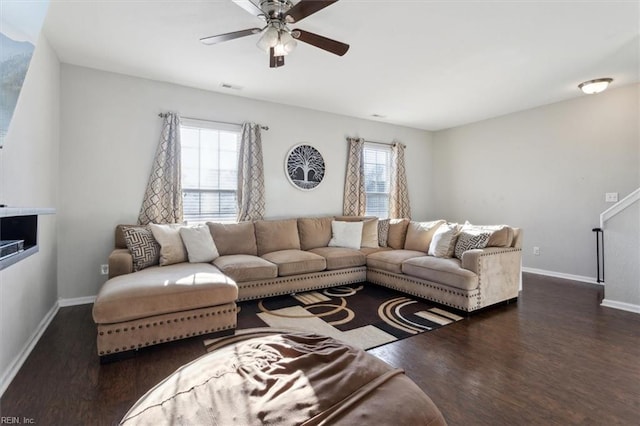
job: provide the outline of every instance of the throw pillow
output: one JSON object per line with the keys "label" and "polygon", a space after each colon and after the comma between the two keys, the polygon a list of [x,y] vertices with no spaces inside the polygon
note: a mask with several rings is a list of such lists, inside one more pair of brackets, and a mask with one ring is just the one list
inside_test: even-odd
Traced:
{"label": "throw pillow", "polygon": [[159,262],[160,266],[164,266],[187,261],[187,253],[180,235],[179,230],[182,225],[178,224],[155,224],[151,223],[149,227],[155,239],[160,244],[160,255]]}
{"label": "throw pillow", "polygon": [[467,221],[462,229],[476,231],[486,231],[491,233],[491,236],[487,244],[487,247],[509,247],[513,244],[514,234],[513,228],[506,225],[473,225]]}
{"label": "throw pillow", "polygon": [[446,222],[443,220],[436,220],[438,221],[422,222],[411,221],[408,227],[404,247],[405,250],[421,251],[422,252],[427,253],[434,233],[441,224]]}
{"label": "throw pillow", "polygon": [[468,231],[463,230],[459,235],[455,247],[455,257],[462,260],[462,256],[465,251],[475,249],[482,249],[486,247],[490,237],[491,233],[486,231],[472,233]]}
{"label": "throw pillow", "polygon": [[332,221],[332,238],[329,242],[329,247],[342,247],[356,249],[361,249],[363,222],[350,222]]}
{"label": "throw pillow", "polygon": [[362,248],[379,248],[378,237],[378,218],[374,219],[369,219],[364,221],[363,224],[361,243]]}
{"label": "throw pillow", "polygon": [[390,219],[383,219],[378,221],[378,243],[380,247],[387,247],[387,243],[388,239],[390,223]]}
{"label": "throw pillow", "polygon": [[178,231],[186,248],[188,255],[188,259],[190,263],[209,263],[219,257],[219,254],[207,225],[199,225],[192,227],[183,227]]}
{"label": "throw pillow", "polygon": [[452,224],[447,223],[439,226],[432,238],[428,251],[428,255],[445,258],[451,258],[454,253],[458,235],[458,225],[454,223]]}
{"label": "throw pillow", "polygon": [[133,270],[138,271],[153,265],[157,265],[159,261],[160,246],[154,238],[151,230],[146,227],[129,227],[122,230],[127,247],[131,254],[133,259]]}

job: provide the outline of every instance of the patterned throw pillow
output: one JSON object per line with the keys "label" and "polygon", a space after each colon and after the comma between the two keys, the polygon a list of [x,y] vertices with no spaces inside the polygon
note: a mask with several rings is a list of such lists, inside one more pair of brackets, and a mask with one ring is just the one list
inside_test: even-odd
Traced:
{"label": "patterned throw pillow", "polygon": [[133,270],[138,271],[148,267],[159,264],[160,246],[154,238],[151,230],[147,227],[129,227],[122,230],[127,247],[131,253],[133,258]]}
{"label": "patterned throw pillow", "polygon": [[463,230],[459,235],[456,243],[455,250],[455,257],[462,260],[462,256],[465,251],[475,249],[482,249],[486,247],[490,237],[492,233],[488,232],[477,232],[471,233]]}
{"label": "patterned throw pillow", "polygon": [[380,247],[387,247],[387,243],[390,223],[390,219],[383,219],[378,221],[378,243]]}

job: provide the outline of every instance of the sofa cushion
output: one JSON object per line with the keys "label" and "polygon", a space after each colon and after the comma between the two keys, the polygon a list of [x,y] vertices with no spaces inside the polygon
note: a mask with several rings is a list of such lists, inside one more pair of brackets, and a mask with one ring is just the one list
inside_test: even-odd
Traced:
{"label": "sofa cushion", "polygon": [[276,265],[261,258],[256,256],[239,254],[241,255],[229,255],[221,256],[214,260],[214,265],[227,275],[237,282],[242,282],[266,279],[271,279],[277,277],[278,273],[278,269]]}
{"label": "sofa cushion", "polygon": [[310,250],[310,252],[324,257],[326,261],[326,270],[334,270],[362,266],[366,265],[366,255],[358,250],[346,248],[336,247],[321,247]]}
{"label": "sofa cushion", "polygon": [[426,256],[424,252],[409,250],[387,250],[374,253],[367,256],[367,266],[371,268],[400,274],[402,271],[402,263],[407,260],[412,258]]}
{"label": "sofa cushion", "polygon": [[347,248],[358,249],[361,247],[362,237],[363,222],[354,222],[332,221],[332,237],[327,246],[334,247],[343,247]]}
{"label": "sofa cushion", "polygon": [[215,244],[220,255],[230,255],[241,254],[257,256],[257,247],[255,233],[254,222],[248,222],[230,223],[221,223],[207,222]]}
{"label": "sofa cushion", "polygon": [[407,259],[402,265],[402,272],[407,275],[433,282],[438,283],[465,290],[472,290],[478,287],[478,276],[474,273],[461,267],[461,261],[455,258],[438,258],[430,256]]}
{"label": "sofa cushion", "polygon": [[382,251],[389,251],[394,250],[389,247],[379,247],[377,248],[361,248],[359,251],[365,255],[365,256]]}
{"label": "sofa cushion", "polygon": [[429,246],[428,255],[437,257],[450,258],[453,256],[459,231],[459,225],[454,223],[450,224],[445,223],[440,225],[435,232]]}
{"label": "sofa cushion", "polygon": [[99,291],[93,309],[93,316],[96,323],[102,324],[115,323],[176,312],[225,304],[236,301],[238,293],[237,287],[233,280],[223,274],[213,265],[202,263],[197,264],[181,263],[164,267],[154,266],[135,273],[119,276],[108,280]]}
{"label": "sofa cushion", "polygon": [[160,253],[159,262],[160,266],[164,266],[177,263],[186,262],[188,258],[186,250],[179,232],[183,224],[158,224],[150,223],[149,227],[155,239],[160,246]]}
{"label": "sofa cushion", "polygon": [[188,255],[188,259],[190,263],[195,263],[204,262],[208,263],[220,256],[213,240],[208,226],[202,225],[197,226],[189,227],[186,226],[181,228],[179,232],[182,239]]}
{"label": "sofa cushion", "polygon": [[320,247],[327,247],[332,235],[332,225],[333,217],[322,217],[320,218],[299,218],[297,222],[300,242],[300,248],[305,251]]}
{"label": "sofa cushion", "polygon": [[389,223],[389,229],[387,239],[387,246],[396,249],[402,249],[404,248],[407,231],[407,228],[409,224],[409,219],[391,219]]}
{"label": "sofa cushion", "polygon": [[155,239],[151,231],[148,227],[125,227],[123,230],[123,235],[128,249],[132,255],[133,265],[133,271],[139,271],[148,267],[159,264],[160,246]]}
{"label": "sofa cushion", "polygon": [[314,253],[297,250],[284,250],[264,254],[262,258],[277,265],[278,269],[278,276],[288,276],[321,271],[326,269],[326,262],[325,258]]}
{"label": "sofa cushion", "polygon": [[255,222],[255,233],[258,252],[258,257],[267,253],[284,250],[300,250],[300,243],[297,223],[297,219],[289,219],[287,220],[260,220]]}
{"label": "sofa cushion", "polygon": [[430,244],[432,238],[439,226],[446,222],[443,220],[436,220],[438,221],[420,222],[411,221],[408,226],[404,248],[406,250],[414,250],[423,252],[427,254]]}
{"label": "sofa cushion", "polygon": [[361,242],[361,247],[371,248],[375,248],[379,247],[378,238],[378,219],[376,218],[374,219],[368,219],[363,221],[362,235]]}

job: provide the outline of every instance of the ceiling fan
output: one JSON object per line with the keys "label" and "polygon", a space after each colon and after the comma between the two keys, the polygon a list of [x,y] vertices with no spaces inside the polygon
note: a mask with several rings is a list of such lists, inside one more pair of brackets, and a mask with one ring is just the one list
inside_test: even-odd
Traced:
{"label": "ceiling fan", "polygon": [[297,40],[307,43],[336,55],[343,56],[349,49],[350,45],[299,29],[289,29],[288,24],[296,23],[334,3],[339,0],[300,0],[296,5],[290,0],[259,0],[259,6],[248,0],[232,0],[238,5],[253,15],[262,19],[266,22],[266,26],[262,28],[254,28],[211,36],[200,39],[202,43],[209,45],[261,33],[257,46],[269,53],[270,59],[270,68],[284,67],[284,57],[293,51],[297,44]]}

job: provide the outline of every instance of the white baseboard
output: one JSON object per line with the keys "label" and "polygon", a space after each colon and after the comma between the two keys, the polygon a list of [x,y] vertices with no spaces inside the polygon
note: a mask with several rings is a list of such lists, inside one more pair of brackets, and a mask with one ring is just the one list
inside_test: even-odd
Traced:
{"label": "white baseboard", "polygon": [[604,285],[603,282],[598,283],[596,278],[576,275],[569,274],[533,268],[523,267],[522,270],[524,272],[547,276],[581,282]]}
{"label": "white baseboard", "polygon": [[95,303],[94,302],[96,297],[95,295],[93,296],[89,296],[74,298],[67,298],[65,299],[61,298],[58,300],[58,304],[60,307],[64,307]]}
{"label": "white baseboard", "polygon": [[2,396],[16,375],[47,328],[59,310],[59,305],[57,301],[54,305],[41,321],[32,335],[25,345],[7,369],[0,378],[0,396]]}
{"label": "white baseboard", "polygon": [[623,302],[616,301],[607,299],[602,299],[601,306],[627,311],[635,313],[640,313],[640,305],[636,305]]}

